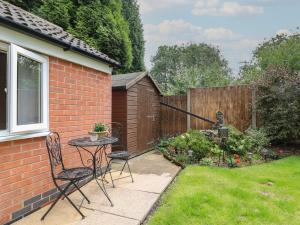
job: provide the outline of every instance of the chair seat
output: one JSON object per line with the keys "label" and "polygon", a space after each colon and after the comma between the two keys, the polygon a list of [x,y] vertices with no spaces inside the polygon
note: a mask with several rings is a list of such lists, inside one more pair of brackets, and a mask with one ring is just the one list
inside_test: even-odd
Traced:
{"label": "chair seat", "polygon": [[130,155],[128,152],[129,151],[115,151],[110,153],[106,156],[109,158],[114,159],[118,159],[125,160],[129,159]]}
{"label": "chair seat", "polygon": [[70,180],[77,179],[81,179],[89,176],[93,174],[93,170],[91,168],[85,167],[78,167],[76,168],[66,169],[59,173],[58,172],[57,178],[59,179]]}

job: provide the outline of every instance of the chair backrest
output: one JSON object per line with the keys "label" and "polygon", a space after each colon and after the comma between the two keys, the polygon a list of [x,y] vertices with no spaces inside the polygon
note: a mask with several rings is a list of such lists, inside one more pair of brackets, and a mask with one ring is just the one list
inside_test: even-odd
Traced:
{"label": "chair backrest", "polygon": [[51,170],[53,177],[56,172],[56,168],[61,167],[61,169],[64,169],[64,165],[62,156],[61,149],[60,137],[58,133],[56,132],[52,132],[47,136],[46,140],[46,144],[48,152],[50,164],[51,166]]}
{"label": "chair backrest", "polygon": [[124,126],[120,123],[116,122],[112,122],[108,124],[109,126],[109,134],[110,136],[118,138],[118,142],[117,142],[112,145],[114,151],[115,150],[120,150],[120,149],[124,150],[125,146],[124,145],[123,138],[124,140]]}

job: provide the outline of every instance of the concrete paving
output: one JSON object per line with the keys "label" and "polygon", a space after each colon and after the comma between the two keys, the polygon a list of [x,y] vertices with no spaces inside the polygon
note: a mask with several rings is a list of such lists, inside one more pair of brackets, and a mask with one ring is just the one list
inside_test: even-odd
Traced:
{"label": "concrete paving", "polygon": [[[100,224],[111,225],[138,225],[142,223],[160,196],[180,170],[180,168],[167,161],[159,152],[153,151],[130,160],[130,164],[134,179],[134,183],[131,182],[131,177],[115,181],[115,188],[112,187],[111,183],[106,184],[106,189],[114,204],[112,208],[104,195],[99,189],[95,181],[91,182],[82,189],[91,201],[89,205],[78,192],[71,193],[70,197],[80,208],[86,217],[83,221],[80,216],[70,204],[65,200],[60,200],[42,223],[40,219],[49,206],[45,207],[17,222],[14,224],[21,225],[96,225]],[[112,169],[118,169],[122,164],[114,164]],[[116,178],[120,176],[118,172],[114,172],[112,177]],[[126,172],[122,176],[130,175]],[[107,180],[110,181],[109,176],[107,176]]]}

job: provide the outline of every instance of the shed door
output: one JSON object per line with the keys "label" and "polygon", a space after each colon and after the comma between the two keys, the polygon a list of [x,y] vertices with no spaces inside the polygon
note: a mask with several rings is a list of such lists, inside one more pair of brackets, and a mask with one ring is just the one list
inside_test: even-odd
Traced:
{"label": "shed door", "polygon": [[155,110],[153,110],[154,90],[151,88],[143,86],[144,87],[139,87],[138,94],[138,135],[137,133],[138,139],[138,151],[142,152],[143,151],[148,149],[152,147],[154,143],[154,123],[156,119],[155,114]]}

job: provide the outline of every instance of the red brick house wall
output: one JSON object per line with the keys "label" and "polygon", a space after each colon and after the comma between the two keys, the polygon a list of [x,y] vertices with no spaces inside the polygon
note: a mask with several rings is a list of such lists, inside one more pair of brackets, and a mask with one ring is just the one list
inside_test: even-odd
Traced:
{"label": "red brick house wall", "polygon": [[[49,86],[50,130],[59,132],[61,136],[63,157],[66,165],[80,165],[80,159],[75,149],[68,146],[67,141],[73,138],[86,135],[95,122],[111,122],[111,76],[102,72],[91,69],[53,57],[49,57]],[[13,220],[43,205],[51,200],[55,191],[52,190],[54,187],[50,173],[50,167],[47,152],[45,145],[45,137],[41,137],[0,143],[0,225]]]}

